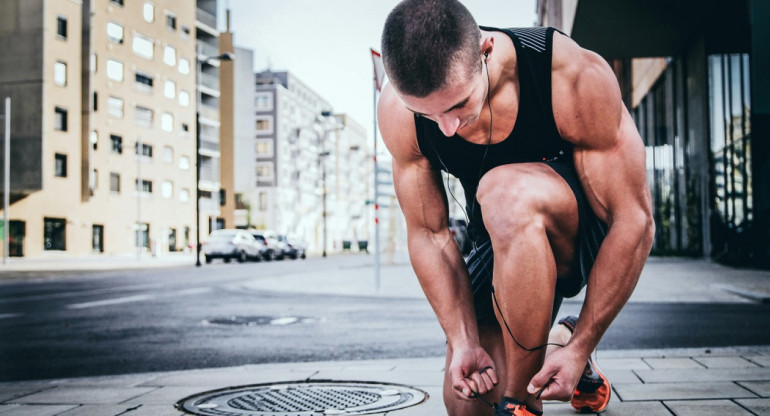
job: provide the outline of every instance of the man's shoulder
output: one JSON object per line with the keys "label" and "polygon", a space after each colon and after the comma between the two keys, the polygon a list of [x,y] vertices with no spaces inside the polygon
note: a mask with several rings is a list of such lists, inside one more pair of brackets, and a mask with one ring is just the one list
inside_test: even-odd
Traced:
{"label": "man's shoulder", "polygon": [[604,135],[602,130],[616,128],[613,122],[617,120],[622,102],[620,98],[618,83],[610,66],[601,56],[592,51],[581,47],[573,40],[565,35],[555,33],[553,43],[552,74],[552,98],[555,120],[562,137],[576,144],[588,144],[590,137],[600,137]]}
{"label": "man's shoulder", "polygon": [[414,118],[414,114],[405,107],[395,92],[390,84],[386,84],[378,101],[377,114],[379,128],[383,141],[390,152],[396,159],[414,158],[419,152],[417,144],[416,130]]}

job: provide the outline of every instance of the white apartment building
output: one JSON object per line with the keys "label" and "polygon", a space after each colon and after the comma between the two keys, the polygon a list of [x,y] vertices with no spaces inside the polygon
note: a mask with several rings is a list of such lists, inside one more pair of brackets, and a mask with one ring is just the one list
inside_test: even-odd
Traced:
{"label": "white apartment building", "polygon": [[370,239],[370,229],[365,222],[374,223],[366,207],[366,201],[372,199],[372,177],[371,155],[366,142],[366,131],[347,115],[330,115],[330,104],[289,72],[264,71],[256,74],[257,180],[251,211],[251,223],[257,228],[267,229],[299,238],[307,242],[309,251],[340,251],[344,241]]}

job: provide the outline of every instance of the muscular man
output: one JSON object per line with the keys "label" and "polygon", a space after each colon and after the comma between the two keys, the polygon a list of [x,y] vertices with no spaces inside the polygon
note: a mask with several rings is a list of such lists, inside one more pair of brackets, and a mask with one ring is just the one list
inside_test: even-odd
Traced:
{"label": "muscular man", "polygon": [[[381,95],[377,114],[382,136],[393,157],[395,188],[407,222],[410,259],[421,285],[447,337],[447,361],[444,384],[444,399],[449,415],[541,415],[543,399],[570,400],[578,411],[598,412],[605,409],[611,391],[608,381],[598,373],[589,358],[602,336],[631,295],[650,250],[654,230],[643,143],[623,103],[615,76],[605,61],[554,29],[540,28],[505,30],[478,26],[466,8],[456,0],[404,0],[388,16],[382,35],[383,60],[390,82]],[[448,204],[442,181],[441,170],[456,176],[463,184],[474,249],[466,264],[448,228]],[[585,299],[579,318],[566,317],[548,333],[563,297],[574,296],[587,284]]]}

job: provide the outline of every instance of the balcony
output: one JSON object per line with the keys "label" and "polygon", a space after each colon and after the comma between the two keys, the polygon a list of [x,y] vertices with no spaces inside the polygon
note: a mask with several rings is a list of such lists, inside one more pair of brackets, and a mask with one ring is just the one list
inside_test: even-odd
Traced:
{"label": "balcony", "polygon": [[[199,54],[205,57],[215,57],[220,55],[219,49],[217,45],[214,45],[207,42],[201,41],[197,41],[197,49]],[[214,60],[209,60],[206,64],[213,66],[219,66],[218,61]]]}
{"label": "balcony", "polygon": [[199,107],[199,111],[201,119],[206,119],[219,122],[220,117],[219,108],[210,106],[202,103]]}
{"label": "balcony", "polygon": [[207,153],[216,152],[220,152],[218,140],[217,136],[212,139],[205,139],[201,136],[201,144],[200,148],[203,152],[201,153]]}
{"label": "balcony", "polygon": [[212,28],[216,28],[216,19],[215,15],[199,8],[196,8],[196,20]]}
{"label": "balcony", "polygon": [[203,72],[199,74],[200,84],[201,85],[208,88],[216,91],[220,91],[220,83],[219,78],[220,77]]}

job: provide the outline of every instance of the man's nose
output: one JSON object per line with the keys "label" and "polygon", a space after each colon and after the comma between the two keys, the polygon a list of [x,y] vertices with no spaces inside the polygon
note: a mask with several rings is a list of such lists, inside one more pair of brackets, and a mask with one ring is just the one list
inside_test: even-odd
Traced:
{"label": "man's nose", "polygon": [[460,124],[460,119],[455,116],[447,116],[440,117],[438,121],[439,127],[443,134],[447,137],[451,137],[455,135]]}

